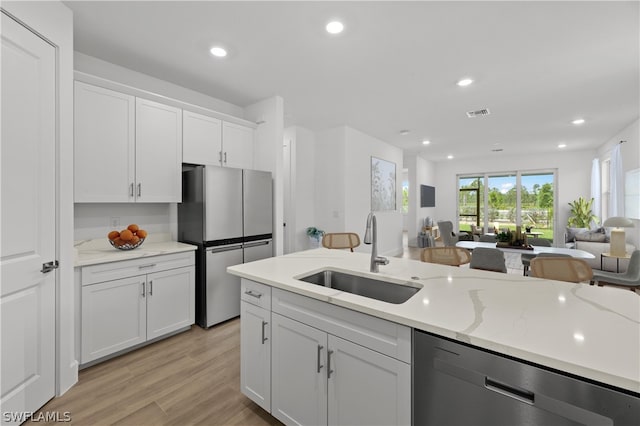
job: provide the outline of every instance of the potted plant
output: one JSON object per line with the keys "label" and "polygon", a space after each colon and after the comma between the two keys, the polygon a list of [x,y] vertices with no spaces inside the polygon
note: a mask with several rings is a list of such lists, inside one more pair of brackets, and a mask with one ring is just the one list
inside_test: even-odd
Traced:
{"label": "potted plant", "polygon": [[598,225],[599,221],[598,217],[593,214],[592,207],[594,199],[587,200],[581,196],[578,199],[568,203],[571,208],[568,220],[568,226],[578,228],[590,228],[592,222]]}
{"label": "potted plant", "polygon": [[319,247],[320,241],[320,240],[324,234],[324,231],[315,227],[309,227],[306,229],[306,233],[310,239],[312,247]]}

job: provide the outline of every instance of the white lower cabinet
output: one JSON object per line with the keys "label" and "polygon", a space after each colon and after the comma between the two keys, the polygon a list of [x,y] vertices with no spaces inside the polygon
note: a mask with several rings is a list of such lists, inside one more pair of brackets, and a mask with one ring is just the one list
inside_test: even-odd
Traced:
{"label": "white lower cabinet", "polygon": [[[279,420],[288,425],[409,425],[411,421],[411,399],[410,328],[364,314],[243,279],[243,295],[250,284],[269,288],[269,310],[263,306],[262,313],[270,312],[271,382],[271,404],[263,407]],[[265,365],[266,359],[256,346],[261,336],[252,337],[253,343],[246,343],[243,333],[241,353],[243,371]],[[240,326],[247,337],[252,334],[244,330],[251,328],[254,334],[262,333],[261,320],[243,309]],[[251,395],[243,379],[242,392],[257,402]],[[261,367],[261,372],[267,372],[269,367]]]}
{"label": "white lower cabinet", "polygon": [[241,357],[241,388],[243,393],[265,410],[270,411],[271,402],[271,312],[267,310],[242,300],[241,305]]}
{"label": "white lower cabinet", "polygon": [[[81,364],[85,364],[185,328],[195,323],[195,270],[193,252],[176,255],[158,256],[157,260],[151,257],[129,261],[115,262],[110,264],[91,266],[82,268],[81,307]],[[174,268],[162,270],[168,267]]]}

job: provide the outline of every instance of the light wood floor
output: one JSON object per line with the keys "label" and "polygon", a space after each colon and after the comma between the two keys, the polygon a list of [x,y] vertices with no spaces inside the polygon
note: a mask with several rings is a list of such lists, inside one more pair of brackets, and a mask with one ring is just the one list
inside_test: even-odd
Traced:
{"label": "light wood floor", "polygon": [[[46,413],[57,412],[60,419],[64,418],[64,413],[69,411],[72,425],[189,425],[193,424],[212,425],[281,425],[278,421],[240,393],[240,320],[235,319],[207,330],[194,326],[188,331],[81,371],[78,383],[63,396],[52,400],[39,411]],[[25,424],[47,424],[39,421]]]}

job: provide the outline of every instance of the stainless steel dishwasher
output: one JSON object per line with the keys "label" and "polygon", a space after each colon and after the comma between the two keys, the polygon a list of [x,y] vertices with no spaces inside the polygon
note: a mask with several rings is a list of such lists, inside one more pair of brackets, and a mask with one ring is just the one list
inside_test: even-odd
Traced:
{"label": "stainless steel dishwasher", "polygon": [[413,349],[413,398],[412,405],[414,425],[459,425],[463,426],[534,425],[640,425],[640,394],[618,390],[570,376],[417,330],[414,330]]}

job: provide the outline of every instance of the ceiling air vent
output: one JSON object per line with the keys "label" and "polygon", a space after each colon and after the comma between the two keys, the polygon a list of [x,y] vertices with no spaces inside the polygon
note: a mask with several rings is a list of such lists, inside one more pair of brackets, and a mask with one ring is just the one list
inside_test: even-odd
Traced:
{"label": "ceiling air vent", "polygon": [[465,114],[470,118],[473,118],[479,116],[485,116],[490,114],[490,112],[489,110],[485,108],[486,109],[482,109],[474,111],[470,111]]}

